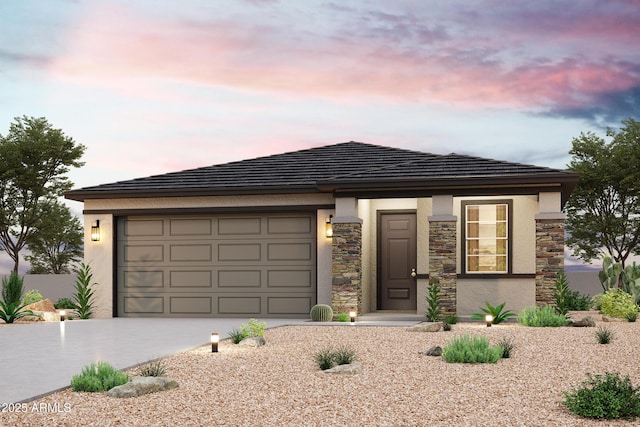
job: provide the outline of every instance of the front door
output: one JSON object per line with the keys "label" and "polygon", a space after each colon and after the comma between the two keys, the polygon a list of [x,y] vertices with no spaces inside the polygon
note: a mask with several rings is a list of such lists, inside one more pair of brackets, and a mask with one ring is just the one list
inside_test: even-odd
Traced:
{"label": "front door", "polygon": [[378,212],[379,223],[378,244],[378,310],[417,310],[416,281],[415,275],[417,252],[416,233],[416,212]]}

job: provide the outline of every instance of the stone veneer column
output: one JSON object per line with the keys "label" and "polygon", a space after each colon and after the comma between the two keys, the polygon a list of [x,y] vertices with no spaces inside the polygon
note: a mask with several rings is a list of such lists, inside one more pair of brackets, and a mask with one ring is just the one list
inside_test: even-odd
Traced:
{"label": "stone veneer column", "polygon": [[362,221],[358,218],[334,218],[332,221],[333,225],[332,250],[332,306],[334,311],[343,310],[348,311],[355,310],[359,315],[362,311]]}
{"label": "stone veneer column", "polygon": [[429,217],[429,275],[430,279],[438,279],[440,288],[440,308],[444,316],[456,314],[457,308],[457,278],[456,269],[457,249],[456,240],[457,219],[453,216],[447,216],[447,218],[441,219],[434,217]]}
{"label": "stone veneer column", "polygon": [[536,305],[540,306],[549,305],[554,305],[555,301],[553,297],[556,276],[558,272],[564,269],[564,215],[549,215],[539,214],[536,218],[536,276],[535,280],[536,290]]}

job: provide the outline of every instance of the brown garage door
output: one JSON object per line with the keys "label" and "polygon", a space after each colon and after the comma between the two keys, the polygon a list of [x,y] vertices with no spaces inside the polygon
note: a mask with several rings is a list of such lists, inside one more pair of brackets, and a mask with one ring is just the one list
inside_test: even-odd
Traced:
{"label": "brown garage door", "polygon": [[316,300],[316,220],[312,213],[294,214],[184,216],[156,217],[120,217],[117,223],[117,315],[125,317],[306,317]]}

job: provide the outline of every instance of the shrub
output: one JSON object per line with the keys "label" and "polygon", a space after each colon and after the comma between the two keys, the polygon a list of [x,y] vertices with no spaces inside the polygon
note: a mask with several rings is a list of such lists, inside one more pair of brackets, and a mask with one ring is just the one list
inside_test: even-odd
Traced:
{"label": "shrub", "polygon": [[64,297],[59,299],[58,300],[54,305],[55,308],[60,309],[74,309],[75,305],[71,298]]}
{"label": "shrub", "polygon": [[158,359],[150,362],[147,364],[138,368],[138,373],[140,376],[153,377],[163,377],[166,373],[166,365],[163,360]]}
{"label": "shrub", "polygon": [[41,293],[37,290],[30,290],[25,293],[25,294],[21,302],[25,305],[29,305],[43,300],[43,297]]}
{"label": "shrub", "polygon": [[73,294],[74,305],[73,309],[75,309],[80,319],[90,319],[93,313],[93,296],[94,292],[91,288],[92,273],[89,265],[82,263],[76,271],[77,275],[75,286],[76,291],[74,295]]}
{"label": "shrub", "polygon": [[513,342],[513,338],[509,337],[505,337],[500,340],[497,345],[502,348],[502,358],[510,358],[511,354],[515,348],[515,343]]}
{"label": "shrub", "polygon": [[627,312],[625,315],[625,317],[628,321],[629,322],[636,322],[638,314],[637,312]]}
{"label": "shrub", "polygon": [[324,304],[317,304],[312,307],[310,311],[310,317],[312,321],[316,321],[327,322],[331,321],[333,318],[333,312],[332,308],[328,305]]}
{"label": "shrub", "polygon": [[426,298],[428,306],[425,316],[429,322],[436,322],[439,318],[442,313],[439,307],[440,303],[440,290],[438,280],[432,277],[428,290],[428,294]]}
{"label": "shrub", "polygon": [[4,302],[0,301],[0,318],[7,323],[14,323],[15,321],[28,316],[34,316],[35,314],[30,310],[26,310],[24,305],[19,301],[8,304]]}
{"label": "shrub", "polygon": [[577,291],[571,291],[569,288],[569,283],[567,278],[563,271],[560,271],[556,279],[555,284],[554,297],[556,308],[555,307],[557,314],[566,315],[568,311],[578,311],[589,310],[591,306],[591,301],[589,295],[582,295]]}
{"label": "shrub", "polygon": [[503,348],[499,346],[490,346],[487,337],[462,335],[462,336],[454,338],[447,344],[443,348],[442,356],[447,363],[495,363],[503,356]]}
{"label": "shrub", "polygon": [[597,306],[603,315],[619,318],[626,318],[627,314],[638,314],[638,306],[635,304],[634,299],[630,294],[620,289],[610,289],[603,294],[599,294],[593,297],[594,305]]}
{"label": "shrub", "polygon": [[355,351],[347,345],[342,345],[335,348],[328,346],[324,346],[314,354],[314,360],[321,370],[329,369],[337,365],[351,364],[355,360],[356,356]]}
{"label": "shrub", "polygon": [[2,278],[2,300],[7,304],[12,304],[20,301],[22,297],[23,291],[23,280],[20,276],[13,272],[11,274]]}
{"label": "shrub", "polygon": [[253,337],[264,337],[265,330],[266,326],[266,322],[260,322],[255,319],[249,319],[248,323],[242,324],[240,329],[235,328],[231,330],[228,334],[230,339],[231,339],[232,343],[237,344],[246,338]]}
{"label": "shrub", "polygon": [[233,344],[237,344],[242,341],[245,337],[240,329],[235,328],[228,332],[229,337],[231,340]]}
{"label": "shrub", "polygon": [[584,381],[578,389],[574,388],[569,392],[563,392],[565,399],[563,403],[570,411],[583,417],[601,419],[614,419],[619,418],[634,419],[640,415],[640,396],[638,388],[633,387],[628,376],[621,378],[619,374],[605,373],[605,376],[588,374],[588,380]]}
{"label": "shrub", "polygon": [[128,375],[116,369],[106,362],[99,361],[95,364],[86,365],[82,370],[81,374],[74,375],[71,381],[72,391],[99,392],[106,391],[116,386],[127,383],[129,379]]}
{"label": "shrub", "polygon": [[506,301],[494,307],[490,303],[485,301],[486,308],[479,308],[483,313],[476,313],[471,316],[471,319],[479,319],[484,320],[486,315],[490,315],[493,316],[492,324],[498,324],[506,320],[511,317],[515,317],[516,315],[513,311],[509,310],[502,311],[506,303]]}
{"label": "shrub", "polygon": [[446,315],[448,316],[444,317],[443,322],[450,324],[450,325],[457,324],[458,320],[458,319],[457,315],[453,314],[451,315]]}
{"label": "shrub", "polygon": [[605,327],[599,326],[597,330],[595,331],[595,335],[597,339],[600,344],[606,344],[610,343],[613,339],[615,334],[609,329]]}
{"label": "shrub", "polygon": [[348,322],[350,321],[350,317],[348,313],[343,311],[341,311],[337,314],[336,318],[338,322]]}
{"label": "shrub", "polygon": [[524,326],[537,327],[559,327],[567,325],[567,321],[564,316],[556,313],[554,307],[550,306],[545,306],[543,307],[526,307],[518,314],[518,322]]}

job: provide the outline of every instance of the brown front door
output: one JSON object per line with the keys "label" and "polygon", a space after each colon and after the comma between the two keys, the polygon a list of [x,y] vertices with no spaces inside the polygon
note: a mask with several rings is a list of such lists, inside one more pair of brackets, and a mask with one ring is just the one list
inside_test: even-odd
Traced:
{"label": "brown front door", "polygon": [[416,280],[412,273],[416,267],[417,250],[416,235],[416,214],[412,212],[379,212],[378,217],[379,222],[378,245],[378,310],[416,310]]}

